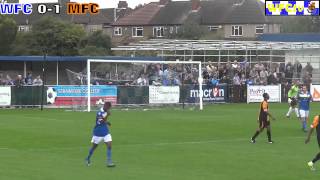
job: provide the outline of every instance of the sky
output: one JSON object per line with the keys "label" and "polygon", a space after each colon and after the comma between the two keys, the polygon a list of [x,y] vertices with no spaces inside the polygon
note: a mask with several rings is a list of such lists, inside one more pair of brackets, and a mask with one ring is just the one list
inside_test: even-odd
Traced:
{"label": "sky", "polygon": [[[117,7],[119,0],[71,0],[72,2],[87,3],[98,3],[101,8],[112,8]],[[160,0],[126,0],[128,3],[129,7],[133,8],[137,6],[138,4],[142,4],[152,2],[157,2]],[[31,3],[48,2],[58,2],[58,0],[20,0],[21,3]],[[176,1],[186,1],[184,0],[173,0]]]}

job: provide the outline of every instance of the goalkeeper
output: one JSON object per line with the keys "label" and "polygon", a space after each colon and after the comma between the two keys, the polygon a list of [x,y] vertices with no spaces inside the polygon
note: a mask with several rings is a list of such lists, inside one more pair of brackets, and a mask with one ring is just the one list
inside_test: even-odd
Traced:
{"label": "goalkeeper", "polygon": [[299,91],[298,82],[299,81],[294,81],[289,91],[288,92],[288,99],[289,109],[286,115],[287,118],[290,118],[291,113],[294,111],[298,119],[299,118],[300,118],[299,112],[297,106],[297,96]]}

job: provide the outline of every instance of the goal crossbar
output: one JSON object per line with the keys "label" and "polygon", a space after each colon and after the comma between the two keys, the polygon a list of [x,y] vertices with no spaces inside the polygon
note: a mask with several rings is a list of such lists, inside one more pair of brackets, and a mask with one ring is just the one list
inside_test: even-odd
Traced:
{"label": "goal crossbar", "polygon": [[198,69],[199,75],[198,79],[199,85],[199,102],[200,110],[203,110],[203,101],[202,97],[203,97],[202,85],[203,83],[201,61],[157,61],[137,60],[114,60],[94,59],[88,59],[87,62],[87,89],[88,87],[87,96],[87,111],[90,112],[91,110],[91,77],[91,63],[96,62],[118,63],[137,63],[156,64],[198,64]]}

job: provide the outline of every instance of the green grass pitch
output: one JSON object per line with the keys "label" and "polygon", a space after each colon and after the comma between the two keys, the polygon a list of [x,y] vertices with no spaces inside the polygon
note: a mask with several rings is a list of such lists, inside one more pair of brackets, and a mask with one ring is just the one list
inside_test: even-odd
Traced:
{"label": "green grass pitch", "polygon": [[[259,104],[225,104],[205,106],[205,111],[177,110],[160,110],[140,111],[136,110],[128,111],[114,110],[110,119],[112,123],[111,131],[113,139],[113,159],[118,167],[110,168],[105,167],[106,151],[105,145],[101,144],[93,156],[92,161],[92,166],[86,167],[84,161],[90,146],[91,134],[95,119],[95,113],[77,112],[70,112],[48,109],[42,112],[36,109],[0,110],[0,180],[100,180],[104,179],[117,180],[256,180],[308,180],[320,178],[320,163],[315,165],[318,170],[313,172],[309,170],[306,164],[319,150],[315,136],[313,136],[310,144],[305,145],[304,141],[306,134],[301,131],[301,126],[297,119],[293,117],[289,120],[283,116],[287,111],[287,104],[270,104],[270,110],[277,119],[272,124],[272,133],[275,144],[267,144],[266,131],[258,137],[256,145],[248,142],[257,127],[256,119]],[[312,103],[311,117],[320,112],[320,105]]]}

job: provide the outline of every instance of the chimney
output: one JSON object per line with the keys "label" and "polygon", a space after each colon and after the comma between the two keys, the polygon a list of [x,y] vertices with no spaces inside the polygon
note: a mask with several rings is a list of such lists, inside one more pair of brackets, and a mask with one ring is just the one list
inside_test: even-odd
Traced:
{"label": "chimney", "polygon": [[192,12],[197,12],[200,8],[200,0],[192,0]]}
{"label": "chimney", "polygon": [[162,7],[169,3],[171,0],[160,0],[159,5]]}
{"label": "chimney", "polygon": [[118,6],[118,8],[125,9],[129,8],[128,7],[128,5],[127,1],[119,1]]}

